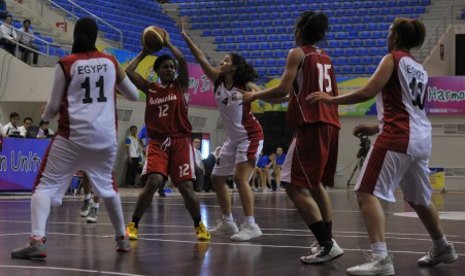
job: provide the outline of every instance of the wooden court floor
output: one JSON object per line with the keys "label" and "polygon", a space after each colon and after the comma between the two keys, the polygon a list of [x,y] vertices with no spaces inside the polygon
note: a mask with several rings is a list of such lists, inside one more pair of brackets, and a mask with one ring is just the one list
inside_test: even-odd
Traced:
{"label": "wooden court floor", "polygon": [[[132,242],[133,251],[129,253],[117,253],[114,249],[113,231],[104,207],[100,208],[98,224],[88,224],[79,216],[80,198],[67,198],[60,208],[53,208],[47,225],[48,239],[48,258],[44,261],[14,260],[10,258],[11,250],[25,244],[30,231],[30,197],[0,196],[0,276],[12,275],[64,275],[68,276],[79,275],[228,275],[242,276],[251,275],[345,275],[345,268],[361,263],[369,246],[365,229],[354,193],[346,190],[334,190],[330,192],[334,209],[333,227],[336,240],[346,252],[342,257],[323,265],[304,265],[299,262],[299,257],[307,253],[309,244],[313,241],[312,235],[303,223],[297,212],[283,192],[256,193],[256,219],[265,235],[249,242],[231,242],[228,237],[215,237],[209,242],[197,242],[191,221],[179,195],[170,195],[165,198],[155,197],[151,207],[145,215],[140,226],[140,240]],[[453,242],[459,255],[459,261],[448,265],[442,264],[432,268],[419,268],[415,262],[433,245],[417,217],[413,216],[411,208],[401,201],[395,204],[385,205],[388,250],[394,257],[396,275],[461,276],[465,274],[465,194],[434,194],[434,201],[441,212],[442,222],[449,240]],[[214,194],[200,194],[203,220],[211,227],[221,213]],[[131,218],[138,190],[123,190],[123,205],[126,222]],[[242,223],[242,214],[237,193],[233,193],[234,215],[238,221]]]}

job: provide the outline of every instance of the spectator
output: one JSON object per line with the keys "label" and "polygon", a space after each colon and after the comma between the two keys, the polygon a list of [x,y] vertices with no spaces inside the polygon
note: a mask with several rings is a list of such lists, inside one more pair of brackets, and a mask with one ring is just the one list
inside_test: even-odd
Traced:
{"label": "spectator", "polygon": [[144,152],[148,141],[147,130],[146,131],[146,126],[144,125],[139,132],[138,137],[138,139],[141,145],[143,146],[144,150]]}
{"label": "spectator", "polygon": [[260,186],[259,191],[265,191],[267,190],[267,186],[268,180],[266,167],[269,162],[269,158],[267,155],[263,154],[263,150],[260,155],[259,159],[256,165],[257,169],[258,167],[258,171],[260,178]]}
{"label": "spectator", "polygon": [[217,147],[214,151],[209,154],[207,158],[203,160],[205,176],[204,179],[204,191],[209,192],[210,190],[214,190],[210,177],[221,149],[221,147]]}
{"label": "spectator", "polygon": [[139,141],[136,137],[137,133],[137,127],[133,125],[129,130],[129,134],[126,140],[126,145],[128,157],[128,165],[126,175],[126,186],[135,187],[135,178],[137,173],[140,173],[139,164],[141,157],[141,149]]}
{"label": "spectator", "polygon": [[16,32],[12,27],[11,25],[13,21],[12,16],[8,14],[4,22],[0,27],[0,46],[1,46],[6,50],[13,55],[15,55],[16,43],[15,45],[14,41],[18,41],[18,38]]}
{"label": "spectator", "polygon": [[205,172],[204,165],[202,161],[202,158],[200,148],[201,143],[200,138],[195,138],[192,140],[192,144],[194,148],[195,169],[195,174],[196,178],[194,182],[194,190],[198,192],[201,192],[204,188],[204,182]]}
{"label": "spectator", "polygon": [[45,121],[41,120],[39,124],[39,130],[37,135],[36,138],[49,138],[54,135],[54,132],[50,129],[49,128],[49,121]]}
{"label": "spectator", "polygon": [[7,5],[6,7],[6,2],[4,0],[0,0],[0,20],[5,20],[7,18],[8,14]]}
{"label": "spectator", "polygon": [[4,136],[3,135],[3,126],[0,122],[0,137]]}
{"label": "spectator", "polygon": [[282,167],[284,163],[285,157],[286,159],[286,155],[284,152],[283,147],[280,147],[280,146],[276,148],[276,162],[275,177],[276,185],[279,186],[280,186],[281,182],[281,173]]}
{"label": "spectator", "polygon": [[19,136],[20,132],[17,125],[20,119],[20,117],[18,113],[16,112],[12,112],[10,115],[10,122],[3,127],[3,135],[6,136]]}
{"label": "spectator", "polygon": [[[32,22],[28,19],[27,19],[23,21],[23,26],[20,30],[19,37],[19,42],[24,45],[30,47],[28,48],[38,49],[38,47],[33,44],[34,38],[34,33],[30,27],[31,23]],[[20,46],[21,53],[21,57],[24,62],[27,62],[28,57],[31,52],[33,55],[33,64],[37,64],[38,54],[30,50]]]}
{"label": "spectator", "polygon": [[18,129],[22,137],[26,137],[27,132],[28,128],[32,125],[33,121],[32,118],[28,117],[25,117],[23,121],[23,126],[20,126]]}

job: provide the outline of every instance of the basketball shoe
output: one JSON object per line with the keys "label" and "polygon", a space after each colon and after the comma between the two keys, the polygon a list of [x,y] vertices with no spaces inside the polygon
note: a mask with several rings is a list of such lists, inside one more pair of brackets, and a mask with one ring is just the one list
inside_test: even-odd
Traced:
{"label": "basketball shoe", "polygon": [[200,222],[199,226],[197,227],[195,227],[197,239],[203,241],[210,240],[211,238],[211,236],[209,232],[205,226],[203,222]]}
{"label": "basketball shoe", "polygon": [[258,237],[262,235],[262,232],[257,223],[252,224],[246,223],[244,223],[240,225],[240,227],[239,232],[231,236],[231,240],[236,241],[245,241]]}
{"label": "basketball shoe", "polygon": [[138,228],[135,227],[135,223],[133,222],[131,222],[127,225],[126,232],[129,238],[129,240],[138,240]]}
{"label": "basketball shoe", "polygon": [[342,256],[344,252],[337,243],[333,240],[332,246],[330,248],[329,246],[325,247],[322,246],[318,247],[318,251],[315,253],[308,256],[304,256],[300,257],[300,261],[305,264],[316,264],[326,262]]}
{"label": "basketball shoe", "polygon": [[46,239],[42,238],[41,240],[38,240],[31,238],[29,243],[26,247],[13,250],[11,254],[11,258],[20,259],[43,259],[47,257],[45,243]]}
{"label": "basketball shoe", "polygon": [[229,222],[224,219],[219,219],[218,221],[217,219],[217,224],[214,228],[210,230],[211,235],[215,236],[226,235],[233,235],[239,232],[238,228],[235,222],[233,221]]}
{"label": "basketball shoe", "polygon": [[437,251],[435,247],[434,247],[423,257],[418,260],[418,264],[421,266],[433,266],[440,263],[451,263],[457,260],[459,258],[458,257],[453,244],[452,243],[448,243],[448,245],[442,249]]}
{"label": "basketball shoe", "polygon": [[347,269],[346,272],[350,275],[393,275],[395,274],[392,260],[392,256],[388,255],[384,257],[376,254],[372,254],[367,257],[367,262]]}
{"label": "basketball shoe", "polygon": [[126,236],[117,236],[115,237],[116,243],[116,251],[119,252],[130,252],[131,250],[130,241],[129,243],[129,238],[126,234]]}

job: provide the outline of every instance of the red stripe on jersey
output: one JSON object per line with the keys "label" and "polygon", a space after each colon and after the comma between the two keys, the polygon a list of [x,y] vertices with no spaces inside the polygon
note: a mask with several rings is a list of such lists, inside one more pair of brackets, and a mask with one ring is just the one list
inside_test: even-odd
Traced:
{"label": "red stripe on jersey", "polygon": [[375,188],[387,153],[388,150],[375,147],[373,147],[368,159],[364,162],[368,162],[368,163],[364,171],[364,173],[358,192],[363,192],[373,194]]}
{"label": "red stripe on jersey", "polygon": [[40,181],[42,178],[42,174],[47,164],[49,153],[53,144],[55,140],[53,137],[47,148],[44,156],[41,162],[41,165],[38,173],[36,176],[34,184],[32,189],[32,193],[34,193],[37,187],[40,183]]}
{"label": "red stripe on jersey", "polygon": [[311,93],[322,90],[333,96],[338,96],[338,90],[333,65],[330,58],[325,51],[315,47],[309,46],[305,46],[300,48],[304,53],[304,58],[297,76],[294,82],[294,91],[290,94],[290,98],[287,116],[288,122],[292,129],[297,129],[305,124],[311,124],[321,122],[333,125],[339,128],[340,126],[337,105],[327,105],[320,102],[310,105],[306,98]]}
{"label": "red stripe on jersey", "polygon": [[264,136],[262,128],[258,120],[254,117],[252,112],[251,111],[251,104],[249,103],[243,103],[242,106],[243,106],[242,111],[242,124],[247,133],[248,138],[252,140],[263,140]]}
{"label": "red stripe on jersey", "polygon": [[386,149],[398,152],[406,153],[408,148],[410,132],[409,123],[409,114],[403,102],[403,95],[399,77],[399,62],[402,57],[411,56],[407,53],[402,51],[395,51],[391,53],[394,59],[394,70],[388,82],[382,90],[382,97],[384,110],[383,117],[383,128],[375,143],[375,146]]}

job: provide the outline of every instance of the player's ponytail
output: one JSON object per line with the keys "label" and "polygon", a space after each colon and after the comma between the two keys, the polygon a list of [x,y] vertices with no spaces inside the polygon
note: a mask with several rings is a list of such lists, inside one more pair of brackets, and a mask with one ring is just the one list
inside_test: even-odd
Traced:
{"label": "player's ponytail", "polygon": [[314,44],[321,40],[325,38],[326,33],[329,24],[327,15],[323,13],[316,13],[312,11],[305,11],[301,16],[296,26],[296,31],[300,32],[303,45],[304,44]]}
{"label": "player's ponytail", "polygon": [[95,21],[91,18],[80,18],[76,23],[73,34],[74,39],[72,49],[72,53],[80,53],[93,51],[97,50],[95,46],[96,41],[98,32],[98,27]]}

